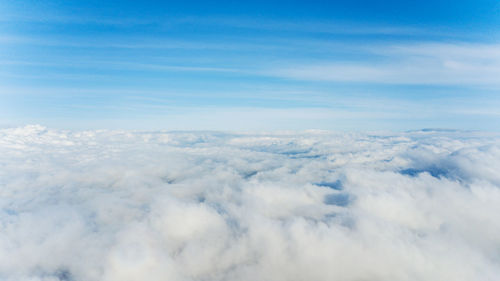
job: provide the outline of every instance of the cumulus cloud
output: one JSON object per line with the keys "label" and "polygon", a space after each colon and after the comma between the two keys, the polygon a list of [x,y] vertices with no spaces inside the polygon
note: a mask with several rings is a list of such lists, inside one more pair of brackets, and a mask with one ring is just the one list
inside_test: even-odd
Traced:
{"label": "cumulus cloud", "polygon": [[388,134],[340,133],[320,131],[261,133],[84,131],[77,132],[52,130],[37,125],[0,130],[0,280],[105,280],[461,280],[498,280],[500,273],[500,139],[498,135],[473,132],[438,131],[420,131]]}

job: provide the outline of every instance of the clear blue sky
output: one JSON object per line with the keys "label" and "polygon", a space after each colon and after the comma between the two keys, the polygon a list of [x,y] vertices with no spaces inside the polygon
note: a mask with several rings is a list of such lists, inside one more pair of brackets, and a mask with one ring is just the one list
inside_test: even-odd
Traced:
{"label": "clear blue sky", "polygon": [[0,3],[0,126],[15,126],[35,123],[52,127],[74,129],[111,128],[140,129],[176,129],[257,130],[290,129],[376,130],[409,130],[423,128],[440,128],[500,130],[500,1],[264,1],[199,1],[4,1]]}

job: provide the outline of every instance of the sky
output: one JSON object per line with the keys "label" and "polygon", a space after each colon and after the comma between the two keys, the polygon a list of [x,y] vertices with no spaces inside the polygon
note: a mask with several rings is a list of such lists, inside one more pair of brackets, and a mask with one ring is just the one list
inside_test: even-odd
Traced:
{"label": "sky", "polygon": [[500,3],[496,1],[254,1],[241,2],[219,1],[215,3],[205,1],[7,1],[0,2],[0,127],[8,127],[35,124],[64,129],[215,130],[294,130],[315,129],[338,130],[411,130],[425,128],[441,128],[498,131],[500,126]]}

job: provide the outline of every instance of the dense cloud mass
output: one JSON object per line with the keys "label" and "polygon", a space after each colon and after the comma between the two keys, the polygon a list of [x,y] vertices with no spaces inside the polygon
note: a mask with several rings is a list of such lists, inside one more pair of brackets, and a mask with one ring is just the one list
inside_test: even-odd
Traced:
{"label": "dense cloud mass", "polygon": [[319,131],[268,133],[69,131],[51,130],[37,125],[0,130],[0,279],[8,281],[37,280],[51,281],[262,280],[500,280],[500,136],[487,133],[426,130],[402,133],[338,133]]}

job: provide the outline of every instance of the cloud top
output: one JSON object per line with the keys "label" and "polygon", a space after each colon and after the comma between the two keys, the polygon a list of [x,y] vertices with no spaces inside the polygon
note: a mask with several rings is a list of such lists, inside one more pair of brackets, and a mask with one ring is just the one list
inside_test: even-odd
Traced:
{"label": "cloud top", "polygon": [[0,130],[0,279],[5,280],[367,280],[495,280],[500,274],[500,175],[500,139],[498,135],[480,133],[431,130],[392,134],[340,133],[320,131],[264,133],[85,131],[74,132],[49,129],[38,125]]}

